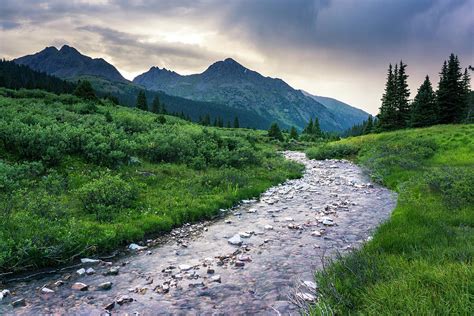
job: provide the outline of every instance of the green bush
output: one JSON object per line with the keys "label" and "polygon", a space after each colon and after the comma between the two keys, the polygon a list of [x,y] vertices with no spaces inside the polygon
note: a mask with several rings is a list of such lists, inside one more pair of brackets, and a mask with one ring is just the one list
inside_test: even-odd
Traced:
{"label": "green bush", "polygon": [[442,197],[443,201],[448,207],[457,208],[470,206],[474,205],[474,170],[460,167],[447,167],[445,168],[435,169],[425,175],[425,180],[432,192]]}
{"label": "green bush", "polygon": [[104,221],[113,219],[120,211],[133,206],[133,204],[137,198],[137,190],[118,176],[105,175],[85,185],[79,190],[79,196],[82,202],[83,208],[88,214],[95,214],[97,220]]}
{"label": "green bush", "polygon": [[336,143],[328,143],[315,148],[311,148],[307,150],[307,154],[310,159],[315,159],[319,160],[328,159],[338,159],[347,158],[351,156],[355,155],[359,152],[360,148],[357,146],[352,144]]}

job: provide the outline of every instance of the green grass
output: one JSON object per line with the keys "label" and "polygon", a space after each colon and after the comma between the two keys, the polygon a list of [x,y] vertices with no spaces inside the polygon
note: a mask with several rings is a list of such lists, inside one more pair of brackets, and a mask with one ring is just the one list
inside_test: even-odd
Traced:
{"label": "green grass", "polygon": [[315,275],[320,288],[321,299],[311,310],[316,315],[330,311],[337,314],[386,315],[398,314],[427,315],[472,315],[474,308],[474,269],[473,265],[474,245],[474,125],[448,125],[421,129],[413,129],[346,139],[307,150],[308,156],[321,159],[346,156],[366,168],[377,181],[398,192],[399,196],[397,205],[389,221],[379,227],[372,240],[361,249],[335,261],[324,270]]}
{"label": "green grass", "polygon": [[91,256],[111,252],[123,244],[166,232],[185,223],[211,218],[218,214],[220,208],[228,208],[243,199],[257,196],[268,188],[289,178],[301,176],[302,166],[287,161],[276,153],[277,148],[262,132],[242,129],[207,128],[170,116],[160,117],[152,113],[116,106],[106,102],[90,104],[68,95],[57,96],[40,91],[15,91],[0,88],[0,272],[19,271],[67,263],[82,256]]}

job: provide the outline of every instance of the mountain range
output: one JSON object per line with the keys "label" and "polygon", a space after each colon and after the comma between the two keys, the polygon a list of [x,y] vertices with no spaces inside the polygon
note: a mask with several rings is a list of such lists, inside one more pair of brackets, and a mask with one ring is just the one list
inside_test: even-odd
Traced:
{"label": "mountain range", "polygon": [[[148,71],[138,76],[131,82],[124,78],[115,67],[101,58],[94,59],[84,55],[72,47],[65,45],[60,49],[50,46],[35,54],[21,57],[14,60],[15,63],[26,65],[35,70],[44,72],[64,79],[75,80],[86,78],[91,81],[100,94],[112,94],[125,101],[127,105],[133,106],[136,95],[140,89],[146,89],[148,94],[152,95],[158,93],[161,99],[173,99],[173,107],[185,112],[192,110],[189,114],[195,120],[207,112],[212,116],[224,116],[224,120],[232,120],[234,116],[245,116],[244,126],[266,129],[273,122],[278,122],[283,129],[294,126],[301,130],[311,118],[318,117],[322,129],[328,131],[342,131],[365,120],[369,114],[332,98],[318,97],[293,88],[281,79],[267,77],[247,68],[230,58],[214,63],[200,74],[182,75],[170,70],[153,67]],[[187,102],[185,107],[179,105]]]}

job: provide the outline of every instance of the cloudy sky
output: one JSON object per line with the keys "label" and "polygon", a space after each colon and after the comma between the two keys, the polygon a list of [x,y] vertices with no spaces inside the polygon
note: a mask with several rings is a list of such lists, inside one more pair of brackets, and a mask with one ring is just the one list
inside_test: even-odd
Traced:
{"label": "cloudy sky", "polygon": [[154,66],[164,67],[185,74],[203,72],[211,62],[231,57],[248,67],[268,76],[281,78],[296,88],[303,89],[314,94],[334,97],[376,114],[383,90],[387,64],[401,59],[408,64],[409,81],[413,94],[427,73],[436,83],[442,61],[452,52],[458,54],[464,68],[474,63],[474,0],[154,0],[97,0],[44,1],[40,0],[0,0],[0,57],[9,59],[36,52],[47,46],[60,46],[67,44],[75,47],[84,54],[94,57],[102,57],[116,66],[125,77],[130,79]]}

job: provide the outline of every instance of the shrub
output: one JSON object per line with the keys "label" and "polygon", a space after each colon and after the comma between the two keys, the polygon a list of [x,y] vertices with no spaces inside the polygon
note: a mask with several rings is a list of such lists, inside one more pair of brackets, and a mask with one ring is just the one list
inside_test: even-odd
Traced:
{"label": "shrub", "polygon": [[434,170],[432,170],[424,176],[430,190],[435,193],[440,194],[443,201],[448,207],[458,208],[465,206],[474,205],[474,172],[466,168],[458,167],[451,167]]}
{"label": "shrub", "polygon": [[87,213],[95,214],[97,220],[102,221],[111,220],[122,210],[131,207],[138,196],[137,191],[130,184],[123,180],[118,176],[105,175],[100,178],[93,181],[83,186],[79,191],[79,196],[82,202],[83,208]]}
{"label": "shrub", "polygon": [[314,148],[310,148],[307,152],[309,158],[321,160],[326,159],[339,159],[344,158],[355,155],[359,152],[360,148],[352,144],[336,143],[334,144],[323,144],[318,147]]}

